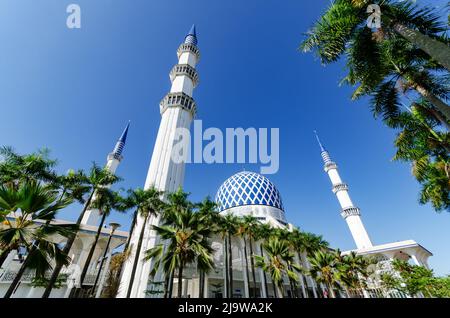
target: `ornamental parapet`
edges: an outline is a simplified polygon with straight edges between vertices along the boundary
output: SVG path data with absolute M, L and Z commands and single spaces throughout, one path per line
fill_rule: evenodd
M 336 194 L 337 192 L 345 190 L 346 192 L 348 189 L 348 185 L 344 183 L 338 183 L 340 184 L 335 184 L 332 189 L 333 193 Z
M 181 54 L 185 52 L 190 52 L 196 55 L 196 57 L 197 63 L 200 59 L 200 52 L 196 45 L 190 44 L 186 44 L 184 43 L 180 45 L 177 51 L 177 55 L 179 59 L 181 55 Z
M 329 162 L 325 164 L 324 167 L 325 172 L 327 172 L 332 169 L 337 169 L 337 167 L 336 163 L 332 162 Z
M 194 68 L 188 64 L 176 64 L 172 69 L 169 75 L 171 82 L 173 82 L 176 76 L 182 75 L 186 75 L 187 76 L 192 80 L 194 88 L 195 87 L 196 87 L 199 81 L 199 77 L 197 72 L 195 68 Z
M 342 209 L 341 212 L 341 216 L 345 219 L 350 216 L 359 216 L 360 214 L 360 209 L 356 207 L 347 207 L 349 208 Z
M 182 92 L 179 92 L 175 93 L 169 93 L 164 97 L 160 103 L 160 113 L 163 114 L 167 108 L 172 107 L 180 107 L 190 112 L 191 112 L 192 116 L 194 116 L 196 112 L 196 104 L 193 98 L 186 94 Z

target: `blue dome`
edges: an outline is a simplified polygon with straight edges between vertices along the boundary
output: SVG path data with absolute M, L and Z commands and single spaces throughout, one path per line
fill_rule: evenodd
M 243 171 L 232 176 L 221 185 L 216 196 L 216 202 L 219 206 L 219 212 L 233 207 L 249 205 L 261 205 L 274 207 L 284 211 L 280 194 L 276 187 L 270 180 L 263 176 L 253 172 Z

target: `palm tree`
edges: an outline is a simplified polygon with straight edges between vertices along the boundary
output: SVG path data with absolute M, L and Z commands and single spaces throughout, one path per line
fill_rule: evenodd
M 54 167 L 56 161 L 47 158 L 47 152 L 40 152 L 36 154 L 22 156 L 17 154 L 10 149 L 5 147 L 0 150 L 5 156 L 5 160 L 0 163 L 0 169 L 3 173 L 1 181 L 4 185 L 1 191 L 3 200 L 0 204 L 0 214 L 4 214 L 4 217 L 18 207 L 14 207 L 20 198 L 17 195 L 19 187 L 25 183 L 30 182 L 41 182 L 49 190 L 59 191 L 59 201 L 70 200 L 75 200 L 80 201 L 83 194 L 85 194 L 86 189 L 83 185 L 84 176 L 82 171 L 76 171 L 71 170 L 65 175 L 57 175 L 50 169 Z M 12 248 L 0 245 L 0 268 L 11 250 L 19 248 L 17 246 Z M 25 173 L 30 173 L 24 177 Z
M 188 195 L 180 189 L 176 192 L 168 195 L 168 203 L 164 210 L 163 217 L 163 224 L 160 226 L 153 225 L 152 227 L 161 239 L 168 242 L 167 248 L 164 248 L 164 244 L 159 244 L 145 252 L 146 256 L 146 260 L 154 259 L 152 274 L 153 276 L 162 264 L 166 277 L 178 270 L 178 298 L 182 298 L 182 291 L 183 271 L 187 265 L 195 262 L 200 263 L 203 268 L 207 263 L 211 268 L 213 264 L 212 254 L 213 250 L 208 239 L 210 232 L 208 225 L 202 222 L 203 218 L 197 213 L 193 212 L 193 205 L 186 200 Z
M 308 34 L 307 39 L 300 45 L 304 51 L 316 51 L 323 63 L 327 64 L 336 61 L 344 54 L 348 54 L 348 65 L 353 83 L 358 80 L 357 71 L 366 75 L 361 86 L 356 92 L 367 91 L 368 87 L 375 88 L 374 84 L 379 83 L 392 72 L 405 78 L 409 85 L 430 102 L 445 116 L 447 121 L 450 120 L 450 107 L 437 96 L 425 85 L 426 81 L 430 82 L 431 76 L 427 75 L 428 79 L 424 81 L 417 80 L 426 73 L 424 69 L 418 73 L 412 69 L 402 70 L 382 53 L 377 46 L 377 42 L 385 43 L 393 40 L 406 42 L 410 47 L 418 48 L 430 54 L 431 58 L 440 63 L 449 70 L 450 52 L 447 39 L 441 35 L 448 28 L 439 19 L 432 9 L 420 8 L 408 1 L 401 3 L 394 3 L 390 1 L 383 1 L 382 12 L 383 28 L 374 35 L 370 31 L 366 26 L 367 15 L 366 6 L 374 1 L 354 0 L 336 0 Z M 419 52 L 412 54 L 405 53 L 405 49 L 401 48 L 400 55 L 405 58 L 413 57 L 417 60 L 430 61 L 430 57 Z M 384 86 L 385 90 L 392 89 L 392 82 L 388 81 Z M 439 65 L 434 65 L 432 69 L 439 69 Z M 380 87 L 380 91 L 384 89 Z
M 94 254 L 102 229 L 107 217 L 109 216 L 112 210 L 122 211 L 124 208 L 121 204 L 123 200 L 118 193 L 111 190 L 105 187 L 97 189 L 95 196 L 92 201 L 90 208 L 98 209 L 101 216 L 101 220 L 94 238 L 94 241 L 91 246 L 87 257 L 84 264 L 82 271 L 80 275 L 80 286 L 82 289 L 84 280 L 88 270 L 90 267 L 92 258 Z
M 260 267 L 271 276 L 272 281 L 276 287 L 279 299 L 284 297 L 283 281 L 283 277 L 286 276 L 290 279 L 294 280 L 298 279 L 295 273 L 290 267 L 294 268 L 297 270 L 301 270 L 298 265 L 293 263 L 293 255 L 289 249 L 289 244 L 285 240 L 281 240 L 276 237 L 270 239 L 262 245 L 267 257 L 267 261 L 264 257 L 257 255 L 254 256 L 256 261 L 256 266 Z
M 307 270 L 308 272 L 310 268 L 310 264 L 308 260 L 308 256 L 314 255 L 317 251 L 322 251 L 327 249 L 329 244 L 328 242 L 324 240 L 322 236 L 307 232 L 302 232 L 304 248 L 305 251 L 307 256 L 304 262 L 304 263 Z M 309 276 L 311 282 L 313 287 L 313 293 L 316 294 L 316 290 L 314 287 L 315 283 L 313 277 Z M 317 297 L 317 295 L 314 296 Z
M 290 234 L 288 240 L 290 242 L 291 246 L 297 255 L 297 257 L 301 266 L 302 260 L 302 253 L 306 252 L 305 241 L 305 237 L 304 233 L 297 228 L 294 228 L 292 232 Z M 300 273 L 300 275 L 302 290 L 304 297 L 307 297 L 307 293 L 305 287 L 307 284 L 304 277 L 303 273 Z
M 16 153 L 12 147 L 2 146 L 4 147 L 0 147 L 0 156 L 2 159 L 0 162 L 0 184 L 13 186 L 17 189 L 21 183 L 26 182 L 33 181 L 45 183 L 51 183 L 56 181 L 57 175 L 54 169 L 58 161 L 49 158 L 49 150 L 44 148 L 34 153 L 23 155 Z
M 13 281 L 4 296 L 6 298 L 10 298 L 17 286 L 25 270 L 30 269 L 35 270 L 35 277 L 39 279 L 43 279 L 47 270 L 51 268 L 50 262 L 54 260 L 67 263 L 67 255 L 62 252 L 57 243 L 52 242 L 51 237 L 57 234 L 66 237 L 75 230 L 75 226 L 64 224 L 50 224 L 54 220 L 57 212 L 71 203 L 71 199 L 58 199 L 59 195 L 57 191 L 53 190 L 34 181 L 29 181 L 20 184 L 18 189 L 16 190 L 14 185 L 4 186 L 0 186 L 0 200 L 2 209 L 8 208 L 8 212 L 14 217 L 13 221 L 7 219 L 6 224 L 6 228 L 0 230 L 0 245 L 5 246 L 3 253 L 8 253 L 14 248 L 21 246 L 26 246 L 28 253 Z M 44 221 L 44 224 L 37 225 Z
M 430 202 L 436 211 L 450 210 L 450 202 L 448 181 L 450 177 L 449 149 L 450 141 L 450 133 L 441 131 L 437 127 L 437 122 L 427 116 L 427 104 L 423 101 L 415 104 L 411 107 L 410 112 L 401 113 L 397 121 L 397 126 L 402 130 L 398 133 L 395 143 L 397 150 L 393 160 L 408 162 L 412 162 L 412 172 L 422 187 L 420 194 L 419 203 L 424 204 Z
M 248 258 L 247 249 L 247 232 L 246 234 L 247 229 L 246 224 L 243 220 L 242 218 L 238 218 L 236 226 L 236 235 L 243 240 L 244 246 L 245 272 L 245 276 L 249 290 L 250 290 L 251 286 L 250 283 Z
M 138 240 L 131 274 L 130 281 L 127 292 L 127 298 L 130 297 L 133 285 L 135 275 L 138 263 L 140 259 L 141 250 L 145 231 L 149 218 L 156 216 L 163 207 L 163 203 L 161 199 L 163 192 L 158 190 L 154 187 L 150 187 L 149 189 L 145 190 L 140 189 L 136 189 L 130 192 L 127 201 L 127 206 L 130 207 L 134 206 L 136 209 L 135 215 L 140 215 L 143 221 Z M 131 231 L 130 236 L 131 238 Z
M 233 263 L 232 244 L 232 237 L 236 235 L 237 231 L 238 221 L 238 217 L 232 214 L 227 214 L 221 218 L 220 227 L 223 234 L 225 251 L 224 256 L 225 260 L 226 260 L 225 264 L 227 291 L 227 297 L 232 298 L 233 296 L 233 266 L 232 261 Z
M 440 75 L 435 65 L 431 65 L 422 52 L 418 50 L 405 40 L 397 37 L 392 37 L 387 40 L 379 41 L 375 40 L 370 30 L 366 28 L 358 32 L 348 49 L 347 56 L 347 66 L 349 73 L 343 81 L 353 86 L 359 85 L 351 98 L 356 99 L 366 95 L 371 97 L 371 106 L 375 116 L 382 115 L 385 122 L 395 119 L 402 110 L 398 95 L 402 94 L 408 99 L 408 91 L 415 91 L 431 104 L 429 115 L 434 117 L 448 130 L 450 126 L 448 116 L 450 107 L 444 101 L 448 96 L 448 78 Z
M 199 217 L 202 218 L 202 222 L 210 227 L 211 234 L 219 231 L 218 224 L 219 214 L 217 213 L 217 209 L 218 205 L 207 196 L 202 202 L 197 204 L 196 206 L 198 210 Z M 210 268 L 208 263 L 204 263 L 200 262 L 197 262 L 197 267 L 199 274 L 199 298 L 204 298 L 205 284 L 205 277 L 208 272 Z
M 83 197 L 89 192 L 89 186 L 86 185 L 86 176 L 82 170 L 75 171 L 75 170 L 70 169 L 66 175 L 58 175 L 53 182 L 48 185 L 56 190 L 60 191 L 60 200 L 66 197 L 72 199 L 82 204 L 84 201 Z
M 249 243 L 250 255 L 251 268 L 253 283 L 253 289 L 255 294 L 252 296 L 256 297 L 256 288 L 257 290 L 256 276 L 254 260 L 253 243 L 255 239 L 256 235 L 256 230 L 260 224 L 259 220 L 254 217 L 250 215 L 246 215 L 243 219 L 245 224 L 246 235 L 247 235 Z
M 344 286 L 348 295 L 350 295 L 350 290 L 354 290 L 362 288 L 361 277 L 367 277 L 368 267 L 372 262 L 368 259 L 364 257 L 353 252 L 347 255 L 342 256 L 341 252 L 339 249 L 335 251 L 335 257 L 337 265 L 337 278 L 340 283 Z
M 411 1 L 405 1 L 401 3 L 391 1 L 353 0 L 335 0 L 326 12 L 316 23 L 313 29 L 308 32 L 308 37 L 301 46 L 306 52 L 316 48 L 323 63 L 335 62 L 345 51 L 345 44 L 357 30 L 358 26 L 366 27 L 367 15 L 366 9 L 369 4 L 381 4 L 382 16 L 382 27 L 385 33 L 395 33 L 401 36 L 425 52 L 433 59 L 450 71 L 450 50 L 447 45 L 447 39 L 442 35 L 447 29 L 444 22 L 440 20 L 432 7 L 420 8 Z
M 255 235 L 255 241 L 259 241 L 259 246 L 261 255 L 259 256 L 263 258 L 264 258 L 263 245 L 264 241 L 268 240 L 272 234 L 273 230 L 271 226 L 267 224 L 259 224 L 255 229 L 254 233 Z M 264 285 L 263 287 L 265 291 L 265 294 L 268 295 L 268 286 L 266 273 L 267 272 L 263 271 L 264 281 Z
M 120 178 L 112 174 L 106 169 L 102 169 L 98 167 L 94 162 L 89 174 L 85 179 L 86 186 L 89 187 L 89 195 L 79 216 L 75 224 L 79 227 L 84 216 L 97 190 L 107 187 L 119 181 Z M 48 298 L 58 277 L 60 272 L 64 265 L 62 262 L 60 263 L 57 262 L 47 286 L 41 298 Z M 77 232 L 69 236 L 62 253 L 68 255 L 78 233 Z
M 334 287 L 338 286 L 337 285 L 337 267 L 336 260 L 335 256 L 331 253 L 318 250 L 311 256 L 307 256 L 311 266 L 309 270 L 310 275 L 315 278 L 316 281 L 320 283 L 324 283 L 329 291 L 331 297 L 335 299 Z

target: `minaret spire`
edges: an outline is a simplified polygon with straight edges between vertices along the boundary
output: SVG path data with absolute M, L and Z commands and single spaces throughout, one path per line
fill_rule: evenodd
M 196 29 L 195 24 L 193 24 L 190 30 L 186 36 L 185 39 L 184 43 L 187 44 L 191 44 L 196 46 L 198 42 L 196 34 Z
M 314 133 L 316 137 L 318 143 L 321 150 L 321 152 L 325 152 L 326 151 L 321 142 L 317 132 L 318 131 L 314 130 Z
M 116 159 L 120 161 L 123 158 L 122 155 L 123 150 L 126 143 L 127 136 L 130 124 L 130 122 L 129 120 L 126 126 L 116 144 L 111 154 Z
M 335 194 L 341 207 L 341 215 L 347 223 L 358 249 L 364 249 L 372 246 L 372 243 L 364 226 L 361 218 L 360 209 L 354 206 L 350 198 L 348 191 L 348 185 L 342 181 L 338 172 L 337 165 L 332 161 L 328 152 L 321 143 L 316 131 L 314 131 L 321 150 L 321 155 L 324 162 L 324 170 L 328 175 L 332 183 L 332 190 Z
M 332 162 L 331 158 L 327 150 L 325 149 L 320 140 L 316 130 L 314 130 L 314 133 L 316 137 L 318 143 L 321 150 L 321 155 L 323 160 L 325 164 L 332 163 Z
M 112 152 L 108 154 L 105 169 L 109 171 L 110 173 L 115 174 L 118 167 L 123 158 L 122 154 L 126 141 L 130 124 L 130 120 L 126 126 L 118 140 Z M 98 225 L 100 218 L 100 214 L 98 209 L 88 209 L 85 213 L 82 220 L 82 224 L 94 225 Z

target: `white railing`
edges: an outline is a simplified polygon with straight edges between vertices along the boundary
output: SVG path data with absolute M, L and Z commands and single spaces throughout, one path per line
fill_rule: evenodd
M 6 269 L 4 270 L 0 270 L 0 284 L 5 283 L 5 284 L 12 283 L 18 272 L 18 270 L 12 270 Z M 84 280 L 83 285 L 93 285 L 95 281 L 98 271 L 86 274 Z M 35 276 L 34 271 L 26 271 L 22 276 L 20 281 L 23 283 L 31 283 Z M 61 270 L 60 275 L 66 274 L 70 276 L 72 272 L 65 268 Z M 52 272 L 50 271 L 45 274 L 45 278 L 50 279 Z M 68 282 L 63 282 L 64 285 Z

